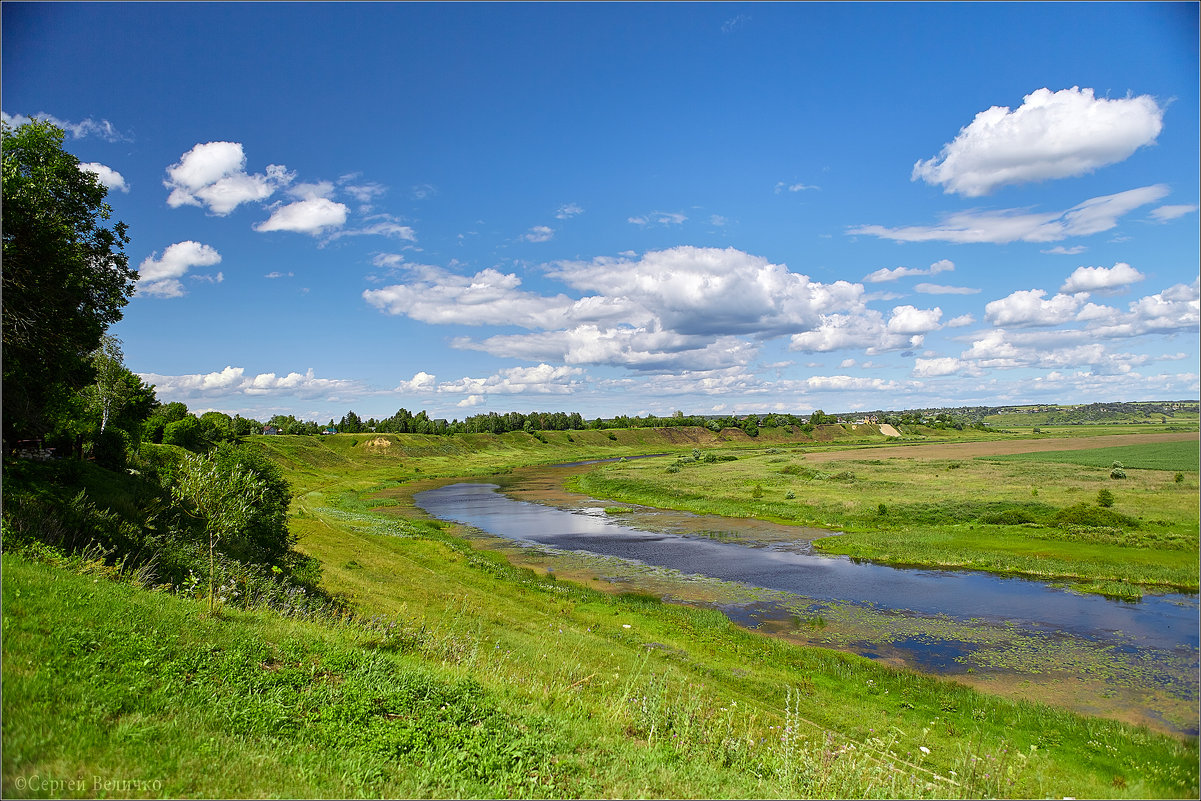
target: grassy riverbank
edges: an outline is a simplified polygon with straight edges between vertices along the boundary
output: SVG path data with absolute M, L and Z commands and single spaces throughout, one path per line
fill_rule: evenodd
M 840 531 L 844 534 L 816 542 L 821 550 L 892 564 L 971 569 L 1082 582 L 1093 591 L 1137 597 L 1140 588 L 1198 589 L 1198 490 L 1196 439 L 1126 446 L 1114 449 L 974 458 L 925 455 L 920 445 L 890 451 L 886 460 L 872 449 L 823 454 L 820 463 L 807 461 L 805 449 L 771 448 L 738 454 L 719 450 L 672 463 L 630 462 L 604 466 L 575 480 L 574 487 L 596 497 L 704 513 L 763 518 Z M 1123 479 L 1110 478 L 1114 454 L 1131 461 Z
M 547 444 L 523 434 L 478 439 L 401 436 L 273 437 L 253 441 L 282 465 L 295 492 L 290 524 L 301 551 L 321 561 L 323 588 L 345 599 L 360 620 L 284 618 L 270 611 L 225 609 L 211 617 L 197 598 L 144 589 L 130 576 L 95 562 L 38 551 L 3 555 L 4 796 L 565 797 L 1195 797 L 1198 791 L 1197 742 L 1036 704 L 982 694 L 956 683 L 889 668 L 854 655 L 798 646 L 738 629 L 717 612 L 664 604 L 640 595 L 616 595 L 536 575 L 469 546 L 452 527 L 375 512 L 374 492 L 432 475 L 482 475 L 521 465 L 708 447 L 740 455 L 733 467 L 780 456 L 761 449 L 815 444 L 767 432 L 761 439 L 694 432 L 546 432 Z M 642 465 L 663 472 L 664 459 L 620 463 L 604 472 Z M 883 443 L 879 434 L 843 432 L 864 444 Z
M 304 546 L 326 565 L 328 586 L 350 594 L 376 617 L 366 624 L 286 619 L 269 612 L 227 610 L 209 617 L 200 601 L 144 590 L 86 562 L 56 566 L 4 555 L 5 796 L 95 796 L 97 782 L 124 782 L 117 796 L 668 797 L 1188 797 L 1196 794 L 1196 745 L 1113 722 L 979 694 L 961 685 L 883 667 L 855 656 L 793 646 L 739 630 L 718 613 L 667 605 L 642 596 L 613 596 L 540 578 L 470 549 L 440 528 L 329 508 L 299 522 Z

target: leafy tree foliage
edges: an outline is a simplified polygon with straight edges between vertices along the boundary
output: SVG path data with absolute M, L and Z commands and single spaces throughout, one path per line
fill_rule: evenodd
M 261 454 L 230 443 L 222 443 L 211 453 L 211 460 L 221 470 L 230 474 L 240 471 L 250 472 L 261 489 L 254 508 L 244 521 L 238 540 L 230 545 L 235 553 L 245 560 L 268 563 L 280 562 L 296 542 L 288 530 L 286 521 L 291 498 L 290 487 L 277 466 Z
M 124 222 L 105 227 L 112 210 L 104 201 L 107 191 L 94 174 L 80 169 L 78 159 L 63 149 L 64 131 L 44 121 L 33 121 L 17 127 L 2 125 L 3 177 L 3 267 L 1 288 L 3 325 L 3 424 L 5 440 L 42 435 L 52 428 L 55 396 L 66 390 L 77 390 L 92 382 L 91 354 L 97 350 L 107 327 L 121 318 L 123 309 L 133 291 L 137 273 L 129 267 L 124 247 L 129 242 Z
M 92 354 L 91 359 L 96 378 L 94 382 L 82 391 L 94 417 L 98 419 L 98 434 L 103 434 L 111 422 L 131 435 L 140 436 L 143 423 L 159 405 L 152 386 L 145 383 L 125 367 L 119 341 L 106 333 L 102 338 L 100 347 Z
M 245 528 L 266 488 L 251 471 L 244 469 L 226 470 L 212 460 L 189 454 L 186 458 L 176 483 L 171 489 L 173 499 L 201 522 L 208 537 L 210 566 L 209 589 L 209 608 L 211 613 L 214 606 L 216 544 L 224 539 L 234 540 Z

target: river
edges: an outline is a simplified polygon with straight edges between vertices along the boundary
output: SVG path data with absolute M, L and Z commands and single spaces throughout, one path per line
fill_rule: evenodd
M 466 525 L 520 546 L 533 546 L 556 553 L 593 555 L 630 564 L 656 566 L 686 577 L 705 577 L 747 588 L 743 598 L 714 604 L 738 623 L 801 641 L 841 648 L 924 671 L 951 675 L 988 689 L 1009 689 L 1013 695 L 1041 687 L 1050 699 L 1085 712 L 1108 714 L 1183 734 L 1197 734 L 1198 602 L 1196 594 L 1151 595 L 1135 603 L 1078 593 L 1046 583 L 979 572 L 897 568 L 813 553 L 808 540 L 831 533 L 787 527 L 798 535 L 775 543 L 759 534 L 777 524 L 641 510 L 636 525 L 606 513 L 601 502 L 575 496 L 575 503 L 566 509 L 518 499 L 524 485 L 510 478 L 448 484 L 414 494 L 414 503 L 434 517 Z M 729 538 L 715 536 L 715 524 L 728 528 Z

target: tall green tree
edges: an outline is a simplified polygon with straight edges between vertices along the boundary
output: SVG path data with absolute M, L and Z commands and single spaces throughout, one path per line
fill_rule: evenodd
M 50 401 L 64 390 L 77 390 L 92 382 L 90 355 L 100 346 L 102 333 L 122 316 L 122 310 L 134 290 L 137 272 L 129 267 L 124 248 L 128 242 L 127 227 L 123 222 L 107 225 L 112 209 L 104 201 L 107 191 L 93 173 L 81 170 L 77 158 L 63 149 L 64 131 L 46 122 L 35 120 L 17 127 L 2 125 L 3 268 L 1 289 L 3 325 L 3 424 L 5 440 L 44 434 L 50 427 Z

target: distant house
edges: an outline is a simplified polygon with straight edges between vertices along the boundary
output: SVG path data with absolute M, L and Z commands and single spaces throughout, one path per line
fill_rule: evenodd
M 281 434 L 281 430 L 277 427 L 271 425 L 263 426 L 262 434 L 267 435 L 277 435 Z
M 325 427 L 320 433 L 323 435 L 332 435 L 338 433 L 336 429 L 332 427 Z

